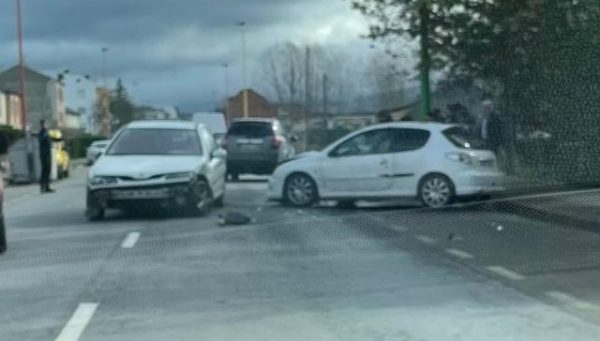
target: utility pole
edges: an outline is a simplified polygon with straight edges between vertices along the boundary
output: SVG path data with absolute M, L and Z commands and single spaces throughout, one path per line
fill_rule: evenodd
M 107 47 L 102 47 L 101 52 L 101 65 L 102 71 L 101 69 L 102 77 L 102 84 L 104 88 L 107 88 L 107 80 L 106 71 L 107 73 L 106 66 L 107 63 L 106 58 L 107 58 L 106 55 L 109 50 L 109 48 Z
M 328 98 L 327 94 L 328 90 L 328 79 L 327 74 L 324 73 L 322 76 L 322 87 L 323 115 L 325 115 L 326 121 L 326 128 L 329 129 L 330 127 L 330 122 L 331 118 L 328 112 Z
M 311 106 L 310 85 L 311 69 L 310 71 L 311 63 L 311 54 L 310 47 L 307 46 L 305 52 L 305 94 L 304 103 L 304 127 L 305 125 L 304 134 L 304 149 L 306 150 L 308 143 L 308 131 L 310 118 L 309 115 L 309 107 Z
M 243 117 L 245 118 L 249 117 L 249 108 L 247 88 L 248 87 L 247 82 L 247 75 L 246 52 L 246 22 L 241 22 L 237 25 L 241 27 L 241 46 L 242 50 L 241 54 L 242 62 L 242 82 L 243 88 L 242 92 L 243 96 Z
M 19 80 L 20 96 L 21 122 L 23 131 L 25 144 L 27 165 L 27 171 L 30 181 L 34 182 L 36 179 L 34 167 L 35 163 L 34 162 L 33 147 L 31 139 L 31 130 L 28 122 L 27 103 L 26 74 L 23 41 L 23 30 L 22 17 L 21 2 L 20 0 L 16 0 L 17 20 L 17 33 L 19 62 Z
M 221 65 L 224 69 L 224 79 L 225 83 L 224 84 L 225 88 L 224 92 L 225 104 L 225 116 L 228 121 L 229 119 L 229 63 L 225 63 Z
M 431 100 L 430 77 L 430 70 L 431 64 L 429 47 L 429 36 L 430 12 L 427 0 L 423 0 L 419 9 L 420 23 L 420 40 L 421 68 L 420 72 L 421 84 L 421 119 L 425 120 L 431 111 Z

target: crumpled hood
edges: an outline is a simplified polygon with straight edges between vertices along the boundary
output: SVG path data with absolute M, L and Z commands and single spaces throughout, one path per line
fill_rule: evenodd
M 143 179 L 162 174 L 194 171 L 201 167 L 204 162 L 204 158 L 197 156 L 157 156 L 153 155 L 141 156 L 119 156 L 103 155 L 94 165 L 89 172 L 94 176 L 126 176 L 138 179 Z

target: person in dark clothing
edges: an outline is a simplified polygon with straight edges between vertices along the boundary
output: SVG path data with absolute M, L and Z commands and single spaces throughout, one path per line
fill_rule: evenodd
M 498 153 L 505 145 L 505 126 L 502 118 L 494 109 L 491 101 L 485 101 L 482 106 L 482 111 L 481 120 L 479 126 L 479 134 L 482 139 L 487 142 L 488 146 L 495 152 Z
M 50 188 L 50 179 L 51 163 L 52 159 L 51 154 L 52 140 L 46 127 L 45 120 L 40 120 L 40 130 L 38 134 L 40 160 L 41 168 L 40 187 L 41 193 L 50 193 L 55 191 Z

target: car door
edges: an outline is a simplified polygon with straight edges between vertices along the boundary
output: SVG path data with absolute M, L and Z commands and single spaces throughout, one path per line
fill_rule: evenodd
M 426 157 L 424 148 L 428 141 L 431 135 L 428 130 L 412 128 L 394 128 L 390 130 L 393 136 L 393 144 L 392 169 L 393 187 L 396 193 L 401 196 L 412 196 L 416 195 L 416 190 L 420 176 L 427 172 L 426 165 Z
M 199 134 L 207 156 L 206 175 L 213 191 L 213 197 L 220 197 L 225 189 L 226 166 L 224 158 L 214 157 L 213 155 L 214 151 L 218 149 L 217 145 L 212 134 L 206 129 L 200 129 Z
M 389 129 L 378 129 L 368 131 L 352 137 L 336 146 L 321 163 L 321 171 L 323 183 L 322 195 L 332 197 L 361 197 L 378 196 L 390 191 L 393 181 L 391 174 L 392 159 L 391 148 L 393 141 Z

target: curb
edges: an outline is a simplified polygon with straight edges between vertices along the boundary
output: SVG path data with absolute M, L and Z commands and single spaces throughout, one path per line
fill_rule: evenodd
M 562 225 L 568 228 L 586 231 L 589 232 L 600 233 L 600 221 L 594 221 L 569 215 L 552 212 L 550 211 L 532 207 L 516 201 L 512 202 L 506 201 L 503 206 L 499 209 L 519 216 L 549 223 Z

